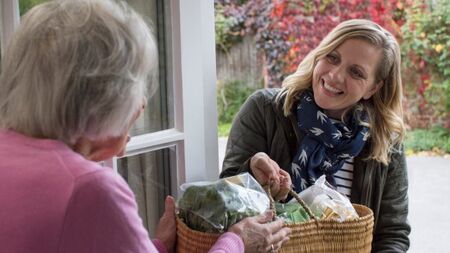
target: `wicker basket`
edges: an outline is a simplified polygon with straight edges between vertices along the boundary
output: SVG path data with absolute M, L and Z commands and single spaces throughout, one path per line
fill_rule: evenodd
M 193 230 L 188 227 L 181 219 L 177 217 L 177 236 L 176 253 L 207 253 L 214 244 L 218 238 L 219 238 L 220 234 L 206 233 Z
M 354 220 L 339 222 L 332 220 L 316 220 L 315 218 L 307 222 L 298 224 L 286 225 L 291 228 L 292 232 L 290 236 L 290 240 L 284 244 L 279 252 L 282 253 L 370 253 L 373 233 L 373 227 L 374 223 L 373 212 L 367 207 L 362 205 L 352 204 L 360 217 Z M 186 226 L 181 219 L 177 218 L 177 253 L 207 253 L 220 235 L 195 231 Z M 311 216 L 311 212 L 301 199 L 299 199 L 296 193 L 292 191 L 291 193 L 304 207 Z
M 373 217 L 373 213 L 369 208 L 362 205 L 353 204 L 354 207 L 360 217 L 355 220 L 340 222 L 332 220 L 325 220 L 311 221 L 304 223 L 292 225 L 287 225 L 292 231 L 289 241 L 282 246 L 280 253 L 360 253 L 370 253 L 371 249 L 373 226 L 374 222 Z

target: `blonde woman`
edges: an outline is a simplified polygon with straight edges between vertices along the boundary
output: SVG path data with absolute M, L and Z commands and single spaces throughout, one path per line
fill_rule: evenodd
M 150 31 L 143 19 L 125 4 L 111 0 L 55 0 L 35 7 L 26 13 L 3 58 L 0 88 L 0 252 L 31 253 L 128 253 L 173 252 L 175 248 L 176 232 L 174 199 L 168 196 L 166 200 L 166 209 L 157 229 L 155 240 L 150 240 L 139 216 L 134 196 L 126 182 L 110 168 L 100 166 L 97 162 L 122 154 L 129 138 L 128 133 L 131 126 L 142 112 L 146 104 L 147 77 L 152 74 L 156 61 L 156 46 Z M 283 221 L 270 222 L 273 214 L 268 214 L 247 218 L 236 224 L 221 236 L 210 252 L 263 252 L 278 249 L 284 241 L 288 240 L 289 229 L 283 227 Z
M 406 163 L 401 145 L 405 130 L 402 119 L 402 87 L 400 73 L 400 55 L 398 43 L 390 33 L 378 25 L 368 20 L 349 20 L 338 25 L 324 38 L 318 47 L 310 52 L 299 65 L 297 71 L 284 80 L 282 89 L 269 89 L 258 91 L 249 97 L 234 120 L 228 141 L 221 177 L 225 177 L 248 171 L 253 174 L 261 184 L 267 184 L 269 179 L 273 179 L 278 184 L 273 185 L 272 193 L 276 199 L 285 199 L 291 186 L 298 192 L 313 184 L 319 176 L 326 175 L 327 180 L 354 203 L 364 204 L 374 210 L 375 222 L 373 252 L 406 252 L 409 247 L 409 239 L 410 227 L 407 221 L 408 208 Z

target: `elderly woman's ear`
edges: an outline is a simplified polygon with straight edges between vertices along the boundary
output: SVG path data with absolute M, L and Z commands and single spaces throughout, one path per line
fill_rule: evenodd
M 128 133 L 123 134 L 123 135 L 115 137 L 109 137 L 105 139 L 96 140 L 92 140 L 88 138 L 84 137 L 79 138 L 73 147 L 73 150 L 79 153 L 89 160 L 94 161 L 102 161 L 110 158 L 114 156 L 123 156 L 125 151 L 126 144 L 130 139 Z
M 143 98 L 143 101 L 140 107 L 134 113 L 131 121 L 126 130 L 122 135 L 113 137 L 109 137 L 96 140 L 91 139 L 86 137 L 81 137 L 77 140 L 73 146 L 73 150 L 83 155 L 87 159 L 93 161 L 102 161 L 111 158 L 115 156 L 123 156 L 125 152 L 126 144 L 130 141 L 129 131 L 135 122 L 144 111 L 147 104 L 146 98 Z

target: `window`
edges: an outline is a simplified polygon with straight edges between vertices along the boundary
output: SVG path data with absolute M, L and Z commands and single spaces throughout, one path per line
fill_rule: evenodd
M 174 127 L 173 117 L 174 115 L 174 107 L 172 103 L 170 103 L 169 98 L 174 96 L 170 85 L 168 85 L 166 76 L 168 72 L 167 67 L 165 53 L 167 50 L 165 41 L 166 41 L 165 27 L 164 1 L 150 0 L 128 0 L 127 2 L 144 17 L 148 20 L 149 25 L 154 31 L 158 46 L 159 56 L 159 73 L 156 79 L 151 81 L 157 88 L 151 98 L 148 99 L 148 104 L 142 117 L 139 118 L 131 132 L 132 137 L 148 133 L 156 132 Z
M 132 131 L 132 138 L 127 148 L 126 158 L 111 161 L 113 167 L 127 179 L 136 196 L 142 219 L 152 235 L 158 220 L 164 209 L 164 196 L 170 193 L 176 197 L 179 185 L 185 181 L 210 180 L 218 177 L 217 126 L 215 91 L 215 57 L 213 1 L 180 0 L 174 1 L 154 0 L 150 1 L 140 0 L 130 0 L 129 3 L 152 22 L 157 36 L 159 51 L 159 64 L 158 89 L 149 102 L 145 113 L 138 121 Z M 139 180 L 135 181 L 129 178 L 139 176 Z M 160 203 L 157 207 L 152 203 Z M 160 215 L 155 215 L 158 209 Z
M 176 146 L 171 147 L 124 158 L 118 159 L 117 164 L 118 171 L 129 184 L 135 195 L 139 209 L 139 214 L 142 219 L 145 226 L 149 228 L 150 236 L 154 236 L 153 232 L 157 225 L 160 217 L 164 211 L 164 197 L 171 193 L 171 188 L 173 184 L 172 180 L 176 178 L 171 174 L 176 173 Z
M 171 194 L 177 197 L 179 185 L 185 182 L 217 179 L 218 173 L 216 92 L 214 25 L 214 0 L 127 0 L 128 3 L 151 23 L 158 42 L 159 56 L 159 74 L 156 81 L 158 87 L 154 95 L 150 98 L 145 112 L 138 120 L 131 132 L 132 136 L 124 158 L 114 158 L 104 162 L 125 178 L 136 195 L 140 214 L 151 235 L 164 208 L 164 195 Z M 19 22 L 19 0 L 0 0 L 1 14 L 2 46 Z M 20 0 L 20 4 L 41 2 L 47 0 Z M 21 7 L 24 13 L 28 8 Z
M 127 2 L 144 17 L 148 20 L 149 24 L 153 29 L 157 41 L 159 54 L 159 73 L 156 79 L 151 81 L 156 88 L 148 102 L 147 106 L 143 114 L 136 122 L 130 133 L 133 138 L 128 148 L 126 157 L 113 161 L 113 166 L 118 172 L 128 183 L 135 194 L 139 209 L 139 213 L 143 222 L 152 237 L 160 217 L 164 211 L 164 197 L 176 191 L 176 181 L 172 185 L 170 180 L 176 178 L 176 148 L 179 143 L 164 143 L 167 148 L 160 149 L 151 143 L 148 143 L 149 137 L 161 135 L 161 131 L 166 132 L 171 131 L 176 137 L 177 142 L 182 140 L 182 133 L 175 130 L 171 130 L 174 126 L 174 107 L 169 98 L 173 97 L 173 90 L 167 81 L 166 77 L 168 73 L 165 54 L 167 50 L 165 28 L 165 1 L 151 0 L 128 0 Z M 137 148 L 136 142 L 140 143 L 140 147 Z
M 10 0 L 1 0 L 0 9 L 0 26 L 1 24 L 0 33 L 0 37 L 1 55 L 3 55 L 6 48 L 7 42 L 19 22 L 19 11 L 18 7 L 17 2 Z

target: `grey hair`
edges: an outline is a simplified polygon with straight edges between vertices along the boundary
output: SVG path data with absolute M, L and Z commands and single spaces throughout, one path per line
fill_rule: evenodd
M 0 127 L 14 130 L 32 137 L 58 139 L 72 146 L 79 137 L 99 139 L 123 134 L 131 123 L 133 115 L 142 104 L 147 93 L 148 77 L 155 74 L 157 59 L 156 43 L 150 29 L 141 16 L 124 3 L 111 0 L 57 0 L 36 6 L 25 14 L 20 25 L 10 42 L 2 63 L 3 69 L 0 81 Z

